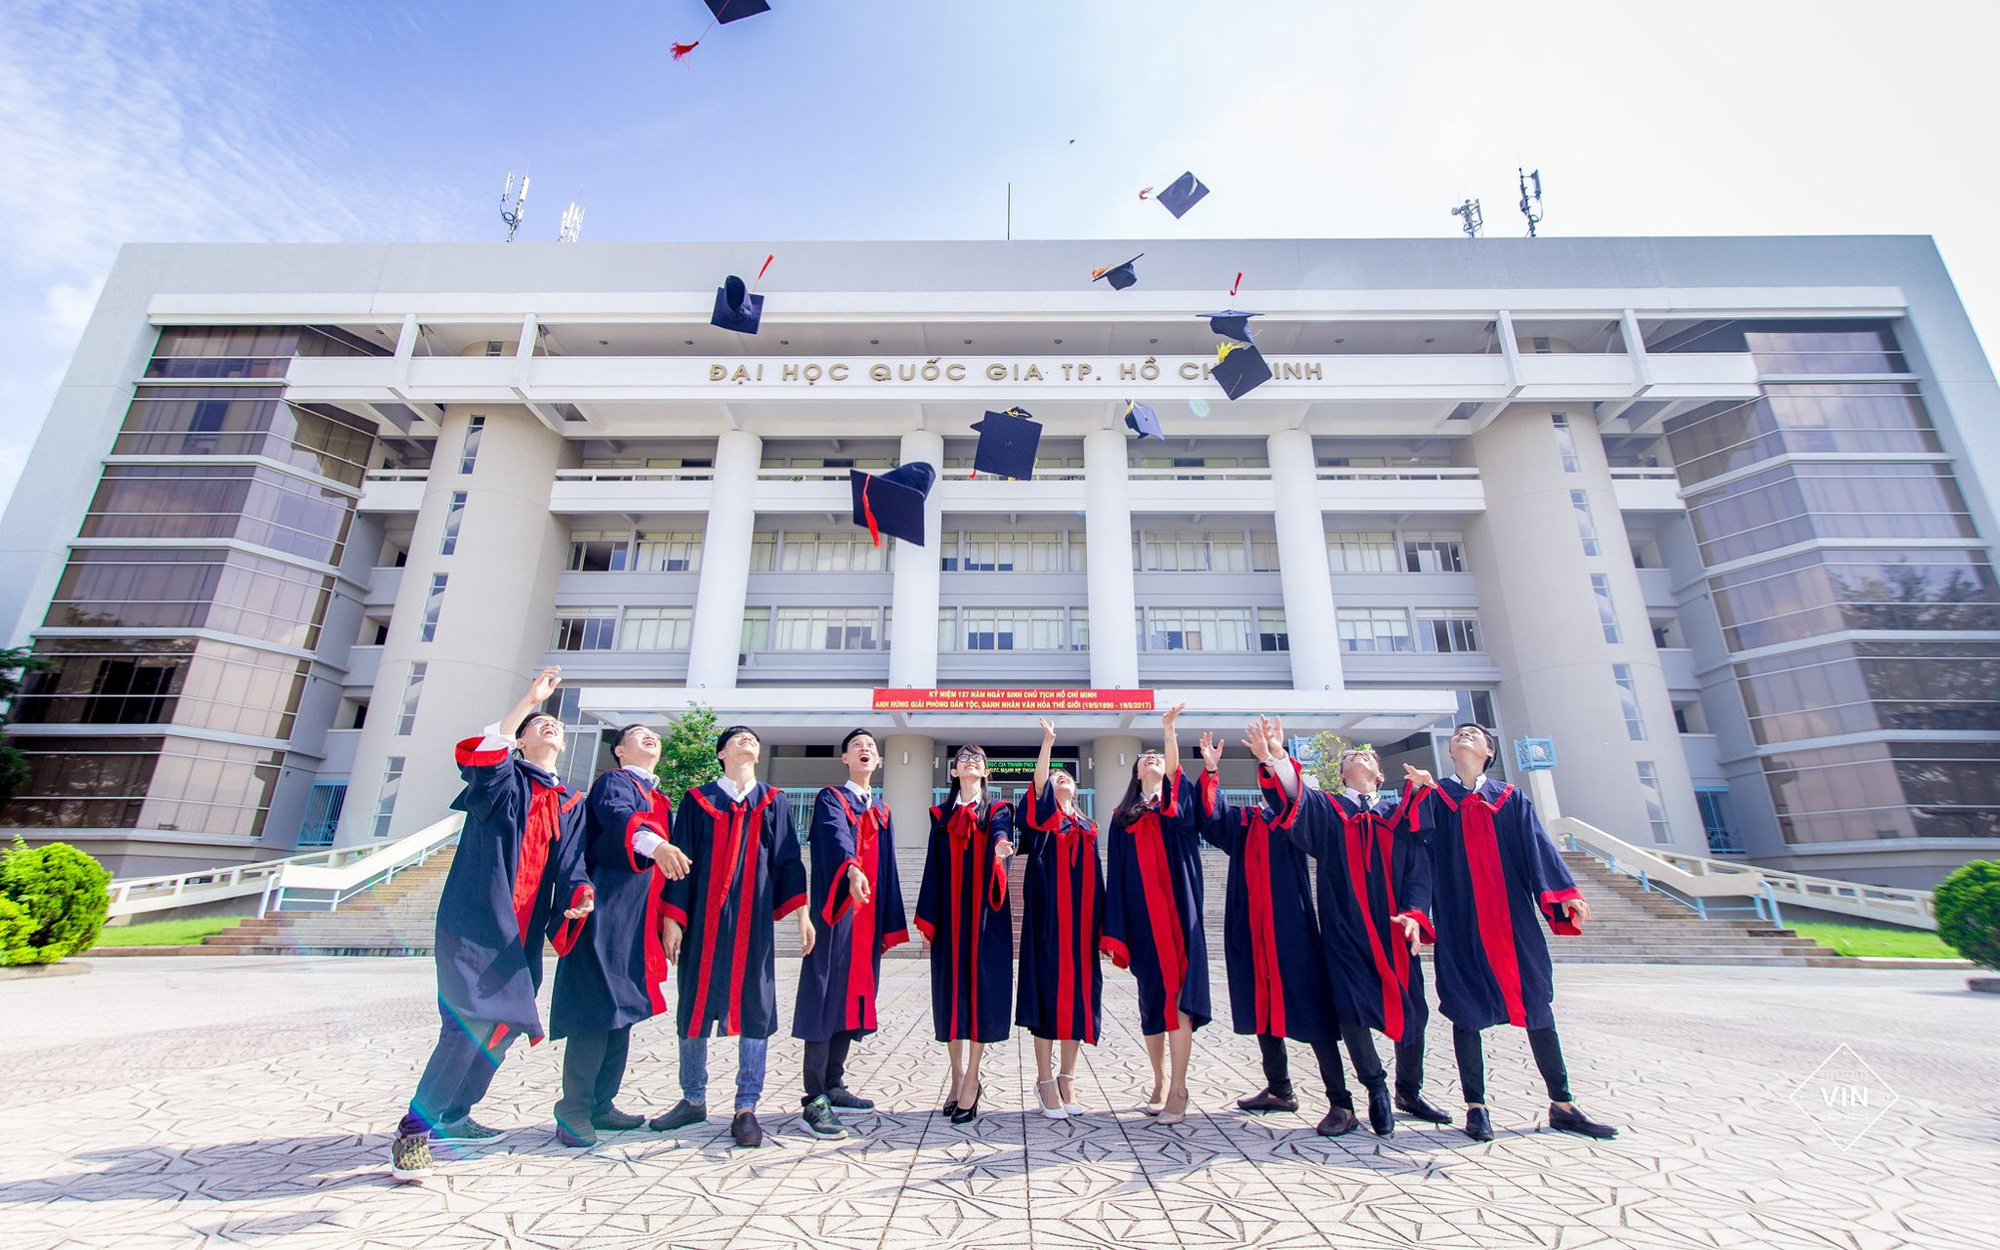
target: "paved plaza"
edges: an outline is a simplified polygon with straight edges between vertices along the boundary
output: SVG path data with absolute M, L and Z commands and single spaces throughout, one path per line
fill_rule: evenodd
M 1024 1036 L 989 1049 L 988 1088 L 977 1123 L 955 1128 L 934 1114 L 945 1078 L 943 1049 L 930 1041 L 924 965 L 891 960 L 880 1013 L 890 1028 L 855 1050 L 850 1083 L 883 1103 L 881 1113 L 849 1113 L 849 1141 L 810 1139 L 795 1119 L 799 1043 L 779 1038 L 765 1102 L 766 1148 L 731 1150 L 724 1115 L 685 1135 L 609 1134 L 587 1154 L 555 1145 L 549 1109 L 558 1089 L 558 1047 L 514 1048 L 479 1116 L 514 1132 L 489 1147 L 438 1147 L 439 1172 L 425 1185 L 395 1185 L 386 1174 L 387 1141 L 437 1029 L 428 960 L 182 959 L 99 960 L 88 975 L 0 982 L 0 1047 L 11 1130 L 0 1144 L 0 1246 L 769 1247 L 1205 1246 L 1480 1247 L 1842 1247 L 1855 1250 L 2000 1246 L 2000 998 L 1966 993 L 1965 973 L 1600 966 L 1560 968 L 1558 1008 L 1579 1102 L 1626 1132 L 1606 1145 L 1551 1132 L 1519 1031 L 1489 1034 L 1489 1086 L 1498 1138 L 1488 1145 L 1404 1119 L 1393 1138 L 1320 1139 L 1310 1130 L 1325 1107 L 1314 1082 L 1301 1080 L 1301 1112 L 1257 1119 L 1235 1112 L 1233 1099 L 1259 1086 L 1253 1043 L 1214 1026 L 1197 1035 L 1190 1121 L 1163 1127 L 1135 1110 L 1147 1084 L 1130 977 L 1108 970 L 1106 1044 L 1084 1054 L 1082 1119 L 1052 1123 L 1032 1113 L 1033 1051 Z M 670 1029 L 658 1022 L 636 1029 L 625 1107 L 658 1112 L 677 1097 Z M 1448 1030 L 1432 1030 L 1430 1095 L 1456 1109 Z M 711 1103 L 727 1107 L 735 1062 L 727 1044 L 712 1055 Z M 1295 1048 L 1294 1078 L 1311 1073 L 1310 1055 Z

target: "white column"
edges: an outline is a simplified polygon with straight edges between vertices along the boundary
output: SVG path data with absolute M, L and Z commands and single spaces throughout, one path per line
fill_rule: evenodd
M 754 494 L 761 457 L 761 437 L 742 430 L 722 432 L 717 441 L 711 497 L 691 633 L 687 686 L 690 691 L 735 689 L 744 610 L 755 523 Z
M 941 567 L 938 552 L 943 523 L 940 493 L 934 489 L 925 508 L 926 547 L 895 540 L 892 607 L 888 684 L 897 688 L 927 688 L 936 686 L 938 658 L 937 644 Z M 944 448 L 942 435 L 926 429 L 905 433 L 900 444 L 900 463 L 926 462 L 941 468 Z
M 1122 797 L 1132 775 L 1132 765 L 1142 747 L 1142 740 L 1136 736 L 1125 734 L 1104 734 L 1092 739 L 1089 750 L 1091 767 L 1086 783 L 1094 789 L 1095 816 L 1101 828 L 1107 828 L 1110 813 Z
M 1316 462 L 1311 438 L 1304 430 L 1282 430 L 1269 435 L 1268 450 L 1273 482 L 1275 527 L 1295 691 L 1340 692 L 1344 687 L 1336 627 L 1324 521 L 1317 499 Z
M 935 743 L 931 737 L 914 734 L 891 734 L 883 740 L 884 762 L 881 776 L 883 797 L 895 817 L 896 857 L 907 907 L 914 907 L 928 844 L 928 810 L 932 803 Z
M 1131 688 L 1139 686 L 1138 657 L 1134 616 L 1136 604 L 1131 555 L 1132 526 L 1127 473 L 1127 437 L 1122 429 L 1092 431 L 1084 440 L 1086 473 L 1086 529 L 1091 682 L 1095 688 Z

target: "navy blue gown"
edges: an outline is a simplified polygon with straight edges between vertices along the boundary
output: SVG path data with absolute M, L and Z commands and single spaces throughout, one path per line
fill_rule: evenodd
M 866 806 L 846 787 L 824 787 L 816 797 L 810 832 L 810 910 L 816 930 L 815 948 L 801 962 L 791 1036 L 823 1043 L 842 1033 L 863 1036 L 878 1029 L 876 1009 L 882 954 L 909 939 L 894 848 L 893 822 L 888 807 L 872 798 Z M 870 885 L 870 901 L 860 904 L 852 895 L 848 873 L 855 864 L 861 867 Z
M 1159 807 L 1142 812 L 1135 820 L 1123 824 L 1114 812 L 1106 847 L 1107 877 L 1104 949 L 1118 968 L 1130 968 L 1137 982 L 1142 1034 L 1152 1035 L 1169 1031 L 1179 1020 L 1169 1016 L 1170 1007 L 1187 1015 L 1197 1029 L 1211 1020 L 1208 962 L 1202 915 L 1204 890 L 1201 863 L 1198 799 L 1183 773 L 1177 772 L 1170 786 L 1164 787 Z
M 1026 860 L 1016 1022 L 1038 1038 L 1098 1043 L 1103 984 L 1099 953 L 1105 907 L 1103 874 L 1097 851 L 1097 826 L 1092 820 L 1059 809 L 1052 783 L 1045 783 L 1040 792 L 1027 794 L 1021 811 L 1020 844 Z
M 930 836 L 914 921 L 929 941 L 934 1025 L 937 1041 L 970 1040 L 986 1043 L 1004 1040 L 1010 1032 L 1012 985 L 1012 911 L 1005 862 L 993 853 L 1000 842 L 1012 840 L 1012 809 L 1003 802 L 930 809 Z
M 551 1010 L 551 1036 L 610 1032 L 665 1011 L 663 984 L 668 973 L 660 936 L 663 878 L 652 859 L 635 857 L 631 847 L 632 832 L 643 828 L 669 841 L 673 811 L 665 796 L 623 767 L 605 772 L 593 783 L 587 803 L 587 863 L 596 894 L 595 911 L 586 919 L 580 943 L 557 967 Z
M 689 789 L 676 811 L 671 841 L 693 859 L 689 874 L 665 885 L 663 915 L 681 925 L 684 934 L 677 971 L 677 1036 L 691 1038 L 714 1034 L 768 1038 L 777 1031 L 774 923 L 806 903 L 806 875 L 784 792 L 759 782 L 739 803 L 717 782 Z

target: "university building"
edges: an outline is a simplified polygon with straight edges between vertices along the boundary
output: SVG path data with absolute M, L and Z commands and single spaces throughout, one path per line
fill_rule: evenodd
M 1883 884 L 1926 886 L 1964 859 L 2000 854 L 2000 609 L 1992 569 L 2000 412 L 1993 374 L 1928 238 L 1794 238 L 788 244 L 138 245 L 122 251 L 3 521 L 0 624 L 39 655 L 8 730 L 33 769 L 0 825 L 90 848 L 127 876 L 399 838 L 440 820 L 459 786 L 450 745 L 501 715 L 542 664 L 562 664 L 571 778 L 609 766 L 600 731 L 704 707 L 763 731 L 767 781 L 804 791 L 842 776 L 833 744 L 856 724 L 877 731 L 908 860 L 957 746 L 982 743 L 1019 791 L 1047 708 L 1101 815 L 1119 796 L 1162 708 L 1185 700 L 1184 750 L 1207 728 L 1229 738 L 1227 786 L 1252 784 L 1241 725 L 1267 711 L 1299 738 L 1327 730 L 1438 772 L 1450 724 L 1478 718 L 1503 738 L 1495 770 L 1626 841 Z M 935 464 L 924 546 L 870 538 L 850 520 L 850 471 Z M 1207 322 L 1237 270 L 1273 380 L 1232 402 L 1210 375 L 1219 339 Z M 1045 427 L 1032 481 L 973 473 L 974 420 L 1016 406 Z M 771 253 L 759 335 L 710 326 L 716 287 Z M 1143 249 L 1140 285 L 1111 292 L 1089 271 Z M 1129 399 L 1157 410 L 1166 439 L 1138 439 L 1122 420 Z M 1550 740 L 1554 769 L 1524 773 L 1514 742 Z

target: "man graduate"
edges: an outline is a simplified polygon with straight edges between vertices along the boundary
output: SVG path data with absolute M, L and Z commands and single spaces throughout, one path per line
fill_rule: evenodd
M 561 669 L 543 669 L 507 716 L 456 746 L 456 760 L 467 787 L 451 806 L 466 816 L 439 903 L 434 948 L 442 1029 L 392 1147 L 392 1175 L 399 1180 L 419 1180 L 432 1170 L 428 1140 L 480 1142 L 501 1134 L 470 1119 L 470 1110 L 484 1097 L 507 1048 L 520 1035 L 538 1043 L 544 1034 L 537 1005 L 544 941 L 553 941 L 559 955 L 571 950 L 594 901 L 584 862 L 582 796 L 569 791 L 552 774 L 565 742 L 561 720 L 536 708 L 555 693 Z
M 558 965 L 551 1010 L 551 1036 L 565 1039 L 562 1098 L 555 1107 L 558 1139 L 568 1147 L 594 1145 L 597 1130 L 627 1130 L 641 1127 L 646 1119 L 613 1106 L 626 1068 L 632 1024 L 665 1010 L 662 986 L 668 971 L 660 934 L 664 883 L 686 875 L 689 858 L 668 840 L 673 813 L 653 771 L 661 756 L 661 740 L 651 728 L 634 723 L 619 729 L 612 750 L 620 766 L 601 775 L 592 786 L 586 806 L 586 859 L 597 902 L 576 949 Z
M 1498 745 L 1492 733 L 1477 724 L 1460 724 L 1455 729 L 1448 748 L 1457 775 L 1442 782 L 1427 799 L 1423 822 L 1434 830 L 1427 841 L 1437 942 L 1435 964 L 1440 1011 L 1453 1022 L 1454 1047 L 1467 1109 L 1466 1134 L 1478 1141 L 1492 1140 L 1491 1120 L 1485 1102 L 1482 1030 L 1502 1023 L 1527 1029 L 1530 1048 L 1550 1098 L 1549 1127 L 1596 1138 L 1615 1137 L 1616 1128 L 1593 1121 L 1572 1102 L 1552 1008 L 1552 966 L 1539 920 L 1559 934 L 1576 934 L 1590 911 L 1526 795 L 1483 775 Z
M 736 1144 L 749 1149 L 762 1145 L 763 1133 L 754 1113 L 764 1085 L 768 1040 L 777 1030 L 774 921 L 801 910 L 806 902 L 806 874 L 785 794 L 754 777 L 762 742 L 751 728 L 735 724 L 722 732 L 715 747 L 724 775 L 685 794 L 676 812 L 670 840 L 692 858 L 691 872 L 665 885 L 664 957 L 677 964 L 677 1023 L 682 1101 L 649 1123 L 656 1132 L 677 1129 L 706 1120 L 707 1044 L 711 1028 L 720 1036 L 739 1035 L 739 1067 L 731 1131 Z M 808 914 L 797 916 L 802 953 L 811 954 L 816 932 Z
M 839 755 L 849 774 L 843 786 L 822 788 L 816 796 L 809 836 L 811 874 L 808 909 L 817 935 L 801 965 L 791 1035 L 804 1041 L 802 1117 L 809 1130 L 819 1137 L 840 1138 L 847 1135 L 835 1109 L 870 1110 L 875 1103 L 852 1092 L 845 1084 L 845 1061 L 852 1041 L 877 1030 L 876 1003 L 882 952 L 908 940 L 889 809 L 875 799 L 869 781 L 882 760 L 875 736 L 857 727 L 843 738 Z

